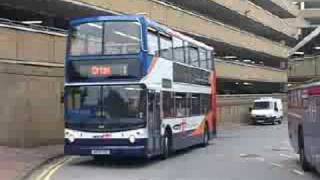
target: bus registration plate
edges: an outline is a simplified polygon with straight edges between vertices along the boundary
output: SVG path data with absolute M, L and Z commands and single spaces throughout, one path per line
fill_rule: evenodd
M 110 150 L 92 150 L 91 153 L 93 155 L 110 155 L 111 154 Z

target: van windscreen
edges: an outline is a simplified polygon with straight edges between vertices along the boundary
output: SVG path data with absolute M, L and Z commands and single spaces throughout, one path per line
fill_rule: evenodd
M 259 102 L 255 102 L 254 104 L 254 108 L 252 108 L 256 110 L 263 109 L 269 109 L 270 107 L 270 102 L 266 101 L 265 102 L 261 101 Z

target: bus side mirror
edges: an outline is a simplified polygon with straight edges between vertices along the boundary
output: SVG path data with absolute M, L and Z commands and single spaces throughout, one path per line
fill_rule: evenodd
M 253 111 L 252 110 L 252 107 L 249 107 L 249 112 Z

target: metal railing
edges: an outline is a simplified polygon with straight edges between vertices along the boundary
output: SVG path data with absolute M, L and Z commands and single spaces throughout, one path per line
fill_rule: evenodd
M 4 25 L 13 26 L 11 27 L 29 28 L 31 29 L 40 31 L 45 32 L 51 32 L 49 33 L 55 32 L 53 33 L 67 34 L 67 31 L 63 29 L 52 27 L 39 25 L 37 24 L 30 24 L 24 23 L 20 21 L 17 21 L 4 18 L 0 18 L 0 24 Z

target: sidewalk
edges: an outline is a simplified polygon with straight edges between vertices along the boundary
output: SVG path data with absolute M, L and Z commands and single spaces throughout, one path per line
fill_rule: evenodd
M 20 180 L 33 170 L 41 165 L 51 159 L 63 155 L 63 145 L 55 145 L 53 146 L 46 146 L 35 148 L 28 148 L 24 149 L 16 148 L 11 148 L 0 146 L 0 180 Z

